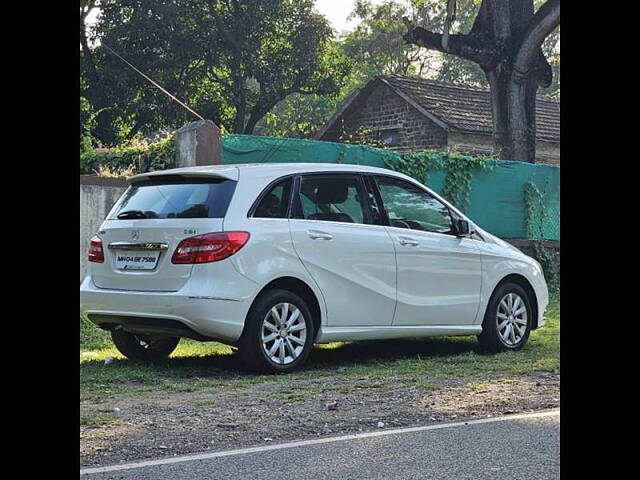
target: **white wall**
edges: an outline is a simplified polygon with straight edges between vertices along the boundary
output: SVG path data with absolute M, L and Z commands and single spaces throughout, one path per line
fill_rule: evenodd
M 80 283 L 84 278 L 86 272 L 87 254 L 87 250 L 90 238 L 97 233 L 101 224 L 111 208 L 126 189 L 124 186 L 89 184 L 84 184 L 81 178 L 80 191 Z

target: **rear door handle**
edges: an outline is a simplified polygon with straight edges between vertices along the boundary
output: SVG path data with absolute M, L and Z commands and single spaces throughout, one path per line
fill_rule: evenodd
M 334 238 L 333 237 L 332 235 L 322 231 L 316 230 L 310 230 L 307 232 L 310 238 L 315 240 L 316 239 L 330 240 Z
M 413 239 L 406 237 L 399 237 L 398 240 L 401 245 L 406 246 L 418 246 L 419 242 Z

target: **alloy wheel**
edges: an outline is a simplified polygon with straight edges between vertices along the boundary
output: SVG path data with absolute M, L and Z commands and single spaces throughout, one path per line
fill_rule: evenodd
M 515 346 L 522 340 L 527 330 L 528 314 L 525 302 L 517 293 L 508 293 L 503 297 L 499 303 L 496 316 L 497 326 L 500 337 L 504 344 L 508 346 Z
M 306 341 L 307 330 L 305 319 L 301 311 L 295 305 L 285 302 L 277 304 L 271 308 L 264 318 L 261 330 L 261 336 L 262 346 L 265 354 L 273 363 L 281 365 L 286 365 L 295 361 L 303 352 Z

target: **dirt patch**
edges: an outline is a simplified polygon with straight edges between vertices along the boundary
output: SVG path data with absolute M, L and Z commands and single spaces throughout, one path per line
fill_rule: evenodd
M 397 376 L 385 379 L 319 377 L 312 380 L 289 382 L 285 380 L 231 388 L 219 387 L 206 392 L 190 393 L 164 393 L 150 392 L 132 396 L 121 395 L 98 402 L 94 400 L 81 402 L 81 464 L 91 466 L 207 451 L 262 445 L 269 443 L 361 432 L 375 430 L 380 420 L 388 428 L 421 425 L 463 418 L 475 418 L 555 408 L 559 406 L 559 373 L 538 373 L 524 376 L 494 377 L 436 380 Z M 335 410 L 326 408 L 330 402 L 338 402 Z M 108 418 L 104 425 L 100 425 L 100 418 Z

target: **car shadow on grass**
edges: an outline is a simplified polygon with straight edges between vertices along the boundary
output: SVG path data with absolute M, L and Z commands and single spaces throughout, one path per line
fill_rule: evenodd
M 480 352 L 479 346 L 473 337 L 447 337 L 435 339 L 417 339 L 372 341 L 345 343 L 338 346 L 314 348 L 307 362 L 307 367 L 332 365 L 337 366 L 347 366 L 351 364 L 372 363 L 413 359 L 419 358 L 425 360 L 436 357 L 451 356 Z
M 456 361 L 456 356 L 481 353 L 476 339 L 472 337 L 442 337 L 440 338 L 355 342 L 331 344 L 314 348 L 306 362 L 298 372 L 304 376 L 328 374 L 338 371 L 348 373 L 355 370 L 369 367 L 392 366 L 400 362 L 423 361 L 450 356 L 452 361 Z M 103 360 L 88 360 L 83 362 L 81 370 L 85 380 L 91 383 L 108 382 L 134 382 L 165 381 L 178 378 L 183 381 L 188 379 L 217 380 L 244 379 L 248 381 L 266 379 L 270 376 L 252 374 L 245 369 L 239 355 L 235 353 L 215 353 L 198 356 L 174 356 L 166 360 L 154 362 L 135 361 L 126 359 L 116 359 L 106 366 Z

